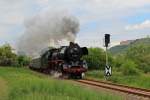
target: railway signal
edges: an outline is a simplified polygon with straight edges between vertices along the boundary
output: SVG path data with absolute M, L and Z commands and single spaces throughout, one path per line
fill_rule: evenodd
M 105 46 L 107 49 L 109 42 L 110 44 L 110 34 L 105 34 Z
M 108 52 L 107 54 L 108 50 L 108 47 L 110 43 L 110 34 L 105 34 L 105 40 L 106 54 L 106 59 L 105 72 L 105 76 L 111 76 L 112 73 L 111 68 L 109 65 L 108 60 Z

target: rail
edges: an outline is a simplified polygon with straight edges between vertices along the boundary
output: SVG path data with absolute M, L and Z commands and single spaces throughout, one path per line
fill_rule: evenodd
M 83 79 L 81 80 L 77 80 L 77 82 L 78 82 L 90 85 L 100 87 L 109 89 L 118 91 L 122 92 L 136 95 L 150 98 L 150 90 L 148 89 L 143 89 L 134 87 L 126 86 L 118 84 L 110 83 L 111 82 L 98 81 L 87 79 Z

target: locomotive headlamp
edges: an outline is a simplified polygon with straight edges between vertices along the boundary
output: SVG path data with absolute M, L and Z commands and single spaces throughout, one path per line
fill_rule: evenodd
M 87 68 L 87 63 L 84 59 L 83 61 L 83 67 L 86 68 Z
M 83 64 L 83 67 L 86 68 L 87 68 L 87 64 Z
M 65 64 L 63 64 L 63 69 L 67 69 L 67 65 Z
M 71 65 L 68 65 L 69 68 L 71 68 Z

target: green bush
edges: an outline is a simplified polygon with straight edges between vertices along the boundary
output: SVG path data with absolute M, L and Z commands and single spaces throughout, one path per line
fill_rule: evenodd
M 138 66 L 142 67 L 140 68 L 143 72 L 144 70 L 144 73 L 150 73 L 150 64 L 142 63 Z
M 17 65 L 17 66 L 21 66 L 20 67 L 24 66 L 28 66 L 30 62 L 31 58 L 24 55 L 21 55 L 17 57 L 17 62 L 18 60 Z
M 88 55 L 83 57 L 83 59 L 85 59 L 87 61 L 89 69 L 104 69 L 105 65 L 105 51 L 103 49 L 99 48 L 88 48 L 89 54 Z M 111 55 L 109 53 L 109 57 L 110 65 L 113 63 L 113 59 Z
M 134 61 L 138 66 L 137 68 L 145 72 L 146 73 L 150 72 L 150 60 L 149 62 L 150 58 L 150 45 L 138 44 L 139 45 L 134 45 L 129 48 L 125 56 L 126 56 L 127 59 L 130 59 Z
M 28 57 L 24 55 L 18 56 L 18 55 L 14 53 L 12 47 L 8 44 L 6 44 L 0 47 L 0 65 L 3 66 L 17 66 L 18 67 L 23 66 L 27 66 L 29 63 L 31 59 Z
M 12 49 L 10 45 L 8 44 L 6 44 L 0 47 L 0 65 L 5 66 L 10 66 L 15 65 L 17 58 L 16 60 L 17 56 L 16 54 L 12 52 Z
M 129 60 L 126 60 L 121 66 L 121 70 L 123 75 L 139 75 L 140 73 L 140 72 L 137 68 L 137 63 L 136 65 L 133 61 Z
M 123 63 L 124 63 L 125 59 L 124 55 L 120 55 L 122 54 L 115 56 L 114 55 L 113 66 L 118 69 L 119 69 Z

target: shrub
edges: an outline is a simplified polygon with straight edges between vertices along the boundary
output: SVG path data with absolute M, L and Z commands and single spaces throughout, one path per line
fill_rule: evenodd
M 89 53 L 88 55 L 83 57 L 83 59 L 85 59 L 87 61 L 89 69 L 104 69 L 105 65 L 105 51 L 103 49 L 99 48 L 90 48 L 88 49 Z M 113 59 L 111 55 L 109 53 L 109 60 L 111 64 L 113 61 Z
M 10 66 L 15 64 L 17 56 L 16 54 L 12 52 L 12 49 L 10 45 L 8 44 L 6 44 L 0 47 L 0 65 L 3 66 Z
M 144 63 L 140 63 L 140 65 L 139 65 L 141 70 L 145 72 L 143 73 L 149 73 L 150 71 L 150 65 L 143 62 Z
M 19 66 L 20 66 L 20 67 L 29 65 L 31 59 L 28 57 L 24 55 L 21 55 L 17 57 L 18 64 L 16 65 Z
M 119 69 L 124 62 L 125 60 L 124 55 L 120 55 L 122 54 L 115 56 L 113 61 L 113 65 L 114 67 Z
M 130 59 L 135 62 L 138 66 L 137 68 L 145 72 L 146 73 L 150 72 L 150 60 L 149 62 L 150 56 L 150 45 L 138 44 L 139 45 L 134 45 L 129 48 L 125 56 L 126 56 L 127 59 Z
M 12 47 L 8 44 L 4 44 L 4 45 L 0 47 L 0 66 L 17 66 L 18 67 L 23 66 L 27 66 L 29 63 L 31 59 L 28 57 L 24 55 L 22 55 L 18 56 L 18 55 L 14 53 Z
M 126 60 L 121 66 L 121 70 L 123 75 L 139 75 L 140 73 L 140 72 L 137 68 L 137 66 L 134 62 L 130 60 Z

